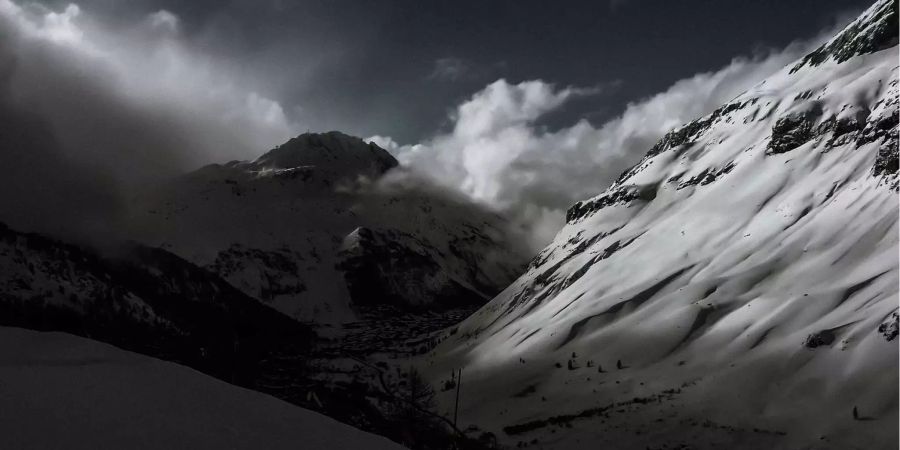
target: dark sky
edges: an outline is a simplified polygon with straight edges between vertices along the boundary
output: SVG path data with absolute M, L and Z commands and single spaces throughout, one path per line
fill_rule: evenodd
M 409 172 L 505 214 L 530 232 L 540 246 L 556 232 L 569 205 L 600 193 L 670 129 L 705 114 L 800 57 L 866 8 L 871 0 L 619 0 L 565 1 L 562 5 L 526 0 L 429 1 L 263 0 L 77 0 L 0 0 L 0 115 L 15 126 L 0 130 L 0 153 L 21 170 L 0 180 L 0 219 L 30 230 L 45 224 L 102 236 L 133 192 L 209 163 L 254 158 L 302 131 L 339 130 L 365 138 L 371 137 L 394 153 Z
M 538 78 L 561 86 L 616 86 L 604 95 L 578 100 L 545 120 L 550 127 L 569 125 L 582 116 L 597 124 L 621 112 L 626 103 L 659 92 L 679 79 L 722 67 L 734 57 L 782 47 L 794 40 L 808 38 L 869 6 L 869 0 L 636 0 L 547 2 L 543 1 L 419 1 L 409 0 L 357 1 L 326 0 L 210 1 L 143 0 L 135 2 L 84 0 L 79 3 L 85 11 L 125 24 L 161 8 L 175 13 L 181 19 L 181 31 L 193 46 L 229 62 L 231 70 L 254 82 L 263 94 L 281 102 L 290 118 L 312 130 L 341 129 L 355 135 L 391 135 L 400 143 L 417 142 L 446 125 L 448 110 L 499 77 L 514 82 Z

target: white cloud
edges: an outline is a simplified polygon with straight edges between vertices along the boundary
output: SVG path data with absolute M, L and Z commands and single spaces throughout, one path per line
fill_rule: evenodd
M 56 12 L 33 2 L 23 7 L 9 0 L 0 0 L 0 118 L 17 133 L 0 133 L 0 155 L 10 167 L 20 167 L 0 179 L 0 220 L 26 228 L 57 227 L 61 230 L 110 224 L 119 206 L 134 190 L 156 179 L 212 162 L 251 158 L 289 138 L 298 127 L 288 120 L 280 104 L 255 89 L 251 80 L 237 79 L 221 62 L 193 50 L 178 33 L 178 18 L 168 11 L 159 11 L 115 29 L 73 3 Z
M 286 140 L 298 127 L 289 121 L 279 103 L 263 95 L 244 82 L 230 76 L 217 61 L 191 50 L 178 36 L 178 17 L 164 9 L 147 15 L 143 26 L 136 24 L 127 31 L 106 29 L 75 4 L 68 5 L 60 13 L 40 7 L 23 8 L 9 0 L 0 0 L 0 29 L 7 38 L 0 44 L 0 51 L 18 62 L 12 65 L 8 88 L 16 100 L 51 122 L 58 138 L 74 156 L 83 156 L 84 147 L 97 147 L 96 142 L 79 140 L 87 121 L 93 120 L 99 130 L 112 124 L 162 138 L 169 148 L 157 148 L 158 158 L 181 161 L 186 166 L 232 158 L 249 158 Z M 130 142 L 120 148 L 109 148 L 119 159 L 135 156 L 127 153 L 134 143 Z
M 81 12 L 79 7 L 74 4 L 69 4 L 62 13 L 48 12 L 43 19 L 43 25 L 41 29 L 49 39 L 59 42 L 69 42 L 73 43 L 80 42 L 83 36 L 83 32 L 74 24 L 74 19 L 79 16 Z
M 364 139 L 366 142 L 373 143 L 386 150 L 393 153 L 399 148 L 399 144 L 390 137 L 386 136 L 376 135 Z
M 502 79 L 490 84 L 457 107 L 451 115 L 454 125 L 451 131 L 415 145 L 399 145 L 388 137 L 379 137 L 404 165 L 472 198 L 507 213 L 532 232 L 535 246 L 544 245 L 561 226 L 565 209 L 575 202 L 600 193 L 624 170 L 636 162 L 670 129 L 708 113 L 802 55 L 811 45 L 795 44 L 782 50 L 751 58 L 738 58 L 719 70 L 700 74 L 676 82 L 665 91 L 628 105 L 621 115 L 597 127 L 583 120 L 559 130 L 547 131 L 535 125 L 546 114 L 561 107 L 574 96 L 595 93 L 600 89 L 557 88 L 541 79 L 512 84 Z
M 178 17 L 174 14 L 166 10 L 159 10 L 159 11 L 152 13 L 148 16 L 149 23 L 151 27 L 170 33 L 175 33 L 178 31 L 179 23 Z
M 484 81 L 492 79 L 507 70 L 507 63 L 501 60 L 489 64 L 476 62 L 462 58 L 456 57 L 444 57 L 434 60 L 433 65 L 426 79 L 445 82 L 471 81 L 480 80 Z
M 448 81 L 457 81 L 466 78 L 471 75 L 471 68 L 470 64 L 460 58 L 450 57 L 446 57 L 435 60 L 433 69 L 427 78 Z

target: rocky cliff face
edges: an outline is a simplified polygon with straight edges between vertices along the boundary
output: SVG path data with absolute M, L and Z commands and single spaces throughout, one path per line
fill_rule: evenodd
M 529 265 L 527 273 L 447 336 L 426 364 L 436 380 L 446 376 L 452 367 L 466 367 L 470 395 L 480 398 L 463 414 L 474 423 L 496 423 L 496 431 L 510 443 L 538 441 L 547 448 L 572 448 L 589 444 L 641 448 L 688 442 L 700 448 L 804 447 L 896 446 L 896 423 L 898 366 L 895 332 L 898 295 L 898 106 L 897 1 L 880 1 L 829 42 L 713 112 L 667 134 L 643 159 L 597 197 L 577 203 L 568 211 L 566 227 Z M 855 406 L 870 413 L 873 423 L 853 422 L 849 413 Z M 704 429 L 699 439 L 691 430 Z

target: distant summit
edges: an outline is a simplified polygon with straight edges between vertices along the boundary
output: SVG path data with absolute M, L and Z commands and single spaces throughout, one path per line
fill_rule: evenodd
M 384 149 L 373 143 L 368 143 L 359 138 L 335 131 L 324 133 L 304 133 L 271 150 L 250 163 L 246 163 L 247 168 L 258 170 L 272 169 L 271 170 L 307 167 L 344 174 L 353 173 L 360 175 L 379 176 L 398 165 L 398 161 Z

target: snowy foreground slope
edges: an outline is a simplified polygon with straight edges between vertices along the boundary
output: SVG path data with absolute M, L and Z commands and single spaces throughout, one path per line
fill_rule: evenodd
M 320 323 L 339 323 L 357 320 L 360 308 L 390 306 L 407 312 L 481 306 L 519 275 L 527 259 L 514 240 L 505 236 L 502 218 L 433 189 L 393 176 L 397 161 L 381 147 L 338 132 L 303 134 L 253 160 L 210 165 L 135 199 L 131 223 L 135 239 L 151 246 L 159 246 L 220 275 L 243 292 L 299 320 Z
M 0 326 L 0 425 L 3 447 L 13 449 L 308 449 L 396 449 L 403 448 L 382 437 L 362 432 L 314 412 L 299 408 L 266 395 L 233 386 L 185 367 L 121 350 L 108 345 L 62 333 L 44 333 Z
M 464 368 L 460 420 L 493 429 L 502 443 L 545 448 L 581 448 L 598 443 L 613 448 L 762 448 L 897 448 L 898 398 L 898 98 L 897 1 L 880 1 L 820 49 L 784 69 L 710 114 L 669 133 L 602 195 L 573 205 L 556 239 L 533 260 L 526 273 L 484 307 L 445 336 L 446 340 L 420 363 L 434 381 L 446 379 L 453 368 Z M 445 394 L 441 401 L 449 411 L 453 394 Z

